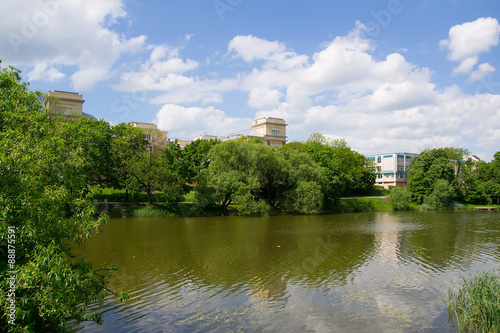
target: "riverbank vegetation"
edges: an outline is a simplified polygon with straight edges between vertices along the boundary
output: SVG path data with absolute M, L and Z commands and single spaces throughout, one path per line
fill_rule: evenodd
M 470 278 L 464 278 L 462 285 L 451 287 L 448 293 L 447 307 L 451 315 L 456 321 L 460 332 L 498 332 L 500 329 L 500 297 L 500 276 L 494 272 L 481 272 Z

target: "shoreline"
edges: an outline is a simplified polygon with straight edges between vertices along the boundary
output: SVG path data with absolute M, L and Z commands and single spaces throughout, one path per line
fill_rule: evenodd
M 154 218 L 165 217 L 213 217 L 222 215 L 220 207 L 212 207 L 201 209 L 198 208 L 196 202 L 180 202 L 176 204 L 168 206 L 160 202 L 149 205 L 145 202 L 98 202 L 96 214 L 100 214 L 105 211 L 113 218 L 126 218 L 141 217 L 146 218 L 150 217 Z M 329 214 L 358 213 L 364 212 L 393 211 L 389 200 L 385 196 L 377 197 L 356 197 L 340 198 L 339 210 L 322 212 L 316 215 Z M 447 209 L 450 211 L 455 211 L 500 212 L 499 205 L 476 205 L 456 204 Z M 415 205 L 408 211 L 430 211 L 435 209 L 425 205 L 419 206 Z M 237 204 L 229 209 L 226 216 L 245 216 L 237 212 Z M 282 215 L 290 214 L 285 211 L 273 210 L 269 212 L 269 216 Z M 292 214 L 295 215 L 309 215 L 307 214 Z

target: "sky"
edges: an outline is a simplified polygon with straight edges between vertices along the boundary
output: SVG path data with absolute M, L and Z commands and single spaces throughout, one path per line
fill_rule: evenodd
M 278 117 L 286 120 L 288 141 L 301 141 L 318 132 L 332 139 L 344 138 L 351 148 L 363 154 L 406 152 L 419 153 L 423 150 L 442 147 L 464 148 L 488 162 L 500 148 L 500 3 L 496 0 L 316 0 L 312 1 L 214 0 L 157 1 L 119 0 L 3 0 L 0 15 L 0 57 L 3 67 L 12 65 L 22 70 L 23 80 L 30 82 L 30 89 L 45 91 L 59 90 L 77 92 L 83 95 L 85 112 L 107 121 L 112 125 L 133 121 L 156 123 L 160 129 L 169 131 L 168 138 L 191 139 L 199 135 L 223 135 L 251 128 L 252 120 L 262 117 Z

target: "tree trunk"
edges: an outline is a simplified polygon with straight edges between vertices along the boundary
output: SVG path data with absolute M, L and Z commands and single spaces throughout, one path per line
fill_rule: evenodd
M 148 205 L 152 205 L 152 191 L 148 190 L 147 189 L 148 204 Z

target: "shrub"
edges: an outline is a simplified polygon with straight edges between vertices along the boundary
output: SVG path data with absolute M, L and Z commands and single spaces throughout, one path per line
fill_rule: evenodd
M 410 209 L 410 206 L 412 199 L 411 193 L 407 190 L 399 187 L 394 187 L 391 192 L 389 196 L 390 198 L 392 209 L 396 211 L 406 211 Z
M 455 193 L 452 187 L 447 180 L 438 180 L 435 184 L 433 190 L 431 194 L 425 198 L 424 202 L 429 205 L 436 209 L 443 209 L 447 208 L 450 204 Z

